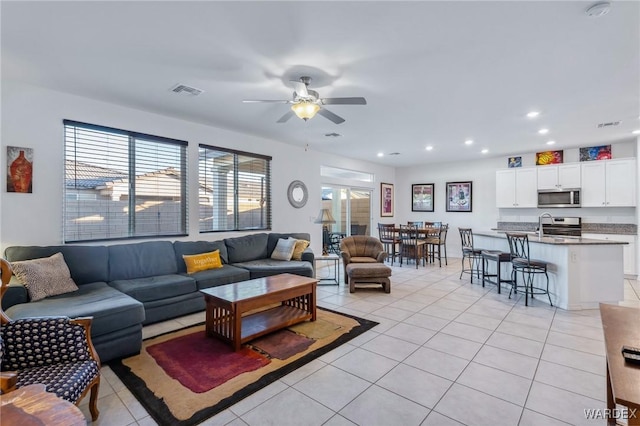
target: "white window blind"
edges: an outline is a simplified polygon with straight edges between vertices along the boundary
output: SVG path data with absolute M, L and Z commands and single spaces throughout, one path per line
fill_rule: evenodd
M 244 230 L 271 229 L 271 208 L 270 187 L 271 173 L 270 169 L 271 157 L 223 149 L 200 144 L 199 149 L 199 210 L 199 232 Z
M 186 150 L 187 142 L 101 126 L 64 120 L 65 140 L 64 241 L 71 242 L 147 237 L 182 236 L 187 234 L 187 219 Z

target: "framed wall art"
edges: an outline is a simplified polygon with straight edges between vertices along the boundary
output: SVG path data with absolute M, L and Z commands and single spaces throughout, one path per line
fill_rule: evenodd
M 434 212 L 434 184 L 412 184 L 412 211 L 417 212 Z
M 33 174 L 33 149 L 21 147 L 7 146 L 7 192 L 26 193 L 33 193 L 33 188 L 32 178 Z
M 520 156 L 516 156 L 518 157 L 509 157 L 508 160 L 508 168 L 511 168 L 522 167 L 522 157 Z
M 543 165 L 558 164 L 563 163 L 563 150 L 558 150 L 556 151 L 548 151 L 540 152 L 536 153 L 536 165 Z
M 461 182 L 446 182 L 446 212 L 472 212 L 472 181 L 465 181 Z
M 605 145 L 601 146 L 597 146 L 582 148 L 579 149 L 579 155 L 580 161 L 589 161 L 610 159 L 612 158 L 611 145 Z
M 381 217 L 394 217 L 393 205 L 394 207 L 394 193 L 393 184 L 381 183 Z

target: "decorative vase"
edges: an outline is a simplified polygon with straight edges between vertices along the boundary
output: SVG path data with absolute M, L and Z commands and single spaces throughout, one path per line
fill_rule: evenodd
M 11 164 L 9 170 L 11 179 L 15 192 L 24 193 L 28 193 L 31 184 L 32 176 L 32 163 L 25 158 L 23 150 L 20 150 L 19 155 Z

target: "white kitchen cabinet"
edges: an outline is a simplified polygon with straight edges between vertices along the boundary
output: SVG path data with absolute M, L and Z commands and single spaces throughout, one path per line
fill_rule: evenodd
M 537 189 L 575 189 L 581 187 L 581 168 L 579 163 L 574 164 L 553 165 L 541 166 L 537 167 Z
M 581 191 L 581 203 L 582 207 L 623 207 L 628 206 L 632 207 L 636 205 L 636 199 L 635 195 L 636 191 L 636 159 L 623 159 L 619 160 L 605 160 L 581 163 L 581 178 L 582 182 Z
M 499 208 L 533 208 L 537 207 L 537 181 L 536 168 L 516 168 L 504 170 L 498 170 L 496 173 L 496 206 Z
M 636 235 L 604 234 L 583 233 L 581 237 L 585 238 L 601 240 L 621 241 L 629 243 L 623 246 L 623 252 L 624 274 L 627 275 L 637 275 L 636 258 Z

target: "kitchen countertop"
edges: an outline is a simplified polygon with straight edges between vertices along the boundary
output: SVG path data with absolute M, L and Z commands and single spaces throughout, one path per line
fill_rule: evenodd
M 628 244 L 627 242 L 619 241 L 590 239 L 581 237 L 559 236 L 548 236 L 538 237 L 537 232 L 527 231 L 520 231 L 512 230 L 508 231 L 498 230 L 493 230 L 489 231 L 473 231 L 474 235 L 506 239 L 506 232 L 518 233 L 521 232 L 529 235 L 529 241 L 533 243 L 549 244 L 554 245 L 619 245 Z

